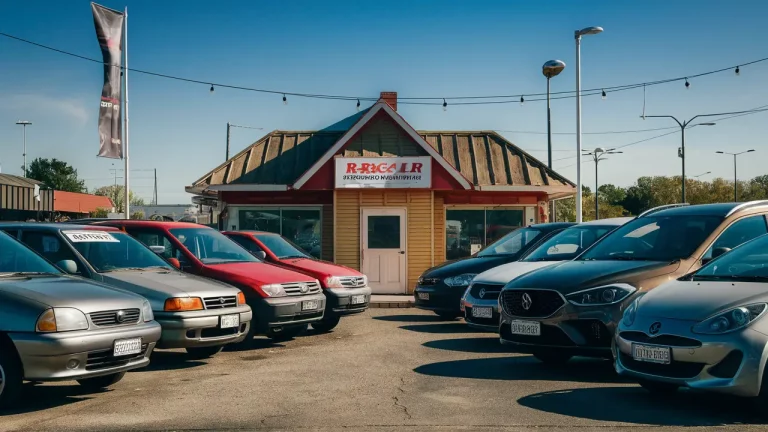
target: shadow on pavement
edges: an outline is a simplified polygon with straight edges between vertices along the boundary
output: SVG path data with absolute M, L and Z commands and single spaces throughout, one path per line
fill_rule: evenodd
M 4 409 L 0 409 L 0 418 L 4 416 L 29 413 L 40 411 L 92 399 L 87 395 L 95 393 L 84 389 L 84 388 L 76 384 L 63 386 L 37 385 L 26 383 L 22 389 L 22 397 L 16 404 L 16 406 Z
M 762 424 L 766 419 L 760 419 L 744 400 L 721 395 L 696 393 L 689 391 L 680 391 L 677 395 L 660 398 L 651 394 L 639 387 L 599 387 L 564 390 L 540 393 L 527 396 L 517 400 L 520 405 L 546 412 L 575 417 L 601 421 L 656 425 L 661 426 L 711 426 L 735 424 Z
M 130 371 L 128 372 L 145 372 L 162 371 L 188 369 L 208 364 L 204 361 L 196 360 L 188 360 L 186 352 L 156 351 L 151 354 L 150 363 L 147 367 Z
M 509 353 L 512 351 L 507 347 L 500 344 L 498 337 L 478 337 L 476 338 L 450 339 L 436 340 L 425 342 L 423 346 L 430 348 L 471 353 Z
M 541 363 L 532 356 L 524 355 L 517 356 L 461 360 L 433 363 L 420 366 L 413 371 L 424 375 L 457 378 L 519 381 L 535 381 L 539 380 L 552 381 L 599 383 L 614 383 L 631 382 L 618 376 L 615 372 L 611 362 L 603 360 L 577 358 L 572 360 L 562 367 L 548 366 Z
M 471 328 L 463 322 L 456 322 L 454 323 L 428 324 L 424 324 L 404 325 L 399 327 L 402 329 L 423 333 L 442 334 L 476 333 L 487 333 L 481 330 Z
M 252 340 L 250 344 L 246 343 L 240 344 L 229 344 L 224 347 L 224 351 L 229 352 L 238 352 L 254 350 L 260 349 L 279 348 L 285 347 L 284 343 L 276 342 L 268 338 L 257 337 Z
M 376 320 L 394 322 L 454 322 L 452 321 L 446 321 L 438 316 L 436 315 L 424 315 L 411 314 L 407 315 L 392 315 L 376 316 L 372 318 Z

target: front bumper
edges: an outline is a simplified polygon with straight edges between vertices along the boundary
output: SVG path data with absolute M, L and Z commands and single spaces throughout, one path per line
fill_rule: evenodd
M 425 286 L 417 285 L 414 290 L 415 307 L 420 309 L 438 312 L 443 312 L 461 314 L 460 305 L 461 299 L 468 286 L 456 287 L 448 286 L 441 281 L 438 284 Z M 428 299 L 420 298 L 420 294 L 428 295 Z
M 638 316 L 631 327 L 620 325 L 613 348 L 616 373 L 638 379 L 676 384 L 680 386 L 740 396 L 750 397 L 759 396 L 764 367 L 768 358 L 768 336 L 748 328 L 743 330 L 721 335 L 704 335 L 692 333 L 691 328 L 696 322 L 678 320 L 645 318 Z M 632 347 L 636 342 L 644 345 L 670 347 L 671 359 L 669 364 L 661 364 L 638 361 L 633 358 Z M 662 332 L 654 337 L 649 336 L 646 332 L 654 322 L 660 322 Z
M 248 332 L 253 315 L 250 307 L 245 305 L 232 308 L 227 308 L 180 312 L 155 312 L 155 318 L 162 327 L 162 335 L 157 345 L 159 349 L 208 347 L 235 343 L 243 340 Z M 221 316 L 239 314 L 240 326 L 231 328 L 220 328 Z
M 572 305 L 558 294 L 562 299 L 562 305 L 545 317 L 512 315 L 506 307 L 502 307 L 499 329 L 501 343 L 511 346 L 515 351 L 523 353 L 531 353 L 554 350 L 576 356 L 581 356 L 603 358 L 612 358 L 611 346 L 616 327 L 622 316 L 624 310 L 634 299 L 634 295 L 613 305 L 591 306 L 587 307 Z M 531 321 L 539 322 L 541 330 L 540 335 L 535 336 L 511 334 L 510 322 L 514 320 Z M 504 292 L 502 292 L 502 299 L 499 303 L 503 305 Z
M 471 327 L 477 329 L 489 331 L 498 332 L 499 328 L 500 314 L 498 304 L 498 298 L 489 298 L 479 299 L 474 297 L 468 292 L 463 301 L 465 322 Z M 492 315 L 490 318 L 484 317 L 475 317 L 472 312 L 479 307 L 491 309 Z
M 364 312 L 369 306 L 371 295 L 371 288 L 366 286 L 358 288 L 331 288 L 323 290 L 326 300 L 326 314 L 331 313 L 338 315 L 349 315 Z M 352 297 L 364 296 L 364 303 L 352 304 Z
M 10 333 L 9 336 L 17 349 L 24 371 L 24 379 L 36 381 L 49 381 L 78 380 L 117 373 L 143 367 L 149 364 L 149 358 L 161 334 L 161 327 L 156 321 L 135 325 L 102 329 L 54 333 Z M 142 338 L 142 352 L 134 355 L 116 357 L 112 356 L 115 340 Z
M 287 328 L 319 321 L 323 318 L 326 301 L 325 293 L 319 292 L 319 293 L 301 296 L 293 296 L 261 298 L 252 300 L 250 304 L 256 315 L 256 319 L 254 320 L 255 330 L 257 334 L 265 334 L 271 329 L 276 329 Z M 309 300 L 317 301 L 319 306 L 315 309 L 309 310 L 302 310 L 302 303 Z

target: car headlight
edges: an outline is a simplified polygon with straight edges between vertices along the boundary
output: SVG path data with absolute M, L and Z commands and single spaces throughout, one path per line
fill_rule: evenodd
M 142 314 L 144 322 L 149 322 L 154 320 L 154 317 L 152 309 L 150 303 L 147 301 L 145 301 L 142 306 Z
M 627 284 L 614 284 L 610 285 L 592 288 L 567 295 L 566 298 L 572 304 L 580 306 L 590 306 L 614 304 L 623 300 L 636 291 L 636 288 Z
M 343 288 L 343 286 L 339 277 L 335 276 L 330 276 L 325 278 L 324 282 L 326 288 Z
M 287 295 L 282 285 L 280 284 L 270 284 L 266 285 L 262 285 L 261 290 L 270 297 L 282 297 Z
M 757 303 L 733 308 L 726 310 L 706 319 L 693 327 L 692 332 L 700 334 L 721 334 L 741 329 L 749 325 L 763 314 L 768 306 L 766 303 Z
M 630 327 L 634 324 L 636 314 L 638 307 L 639 301 L 641 297 L 639 297 L 631 303 L 629 307 L 625 310 L 622 321 L 625 326 Z
M 203 310 L 203 303 L 201 298 L 197 297 L 175 297 L 166 299 L 164 306 L 164 311 L 171 312 L 192 311 L 199 310 Z
M 68 331 L 85 330 L 89 328 L 88 321 L 84 313 L 77 309 L 71 308 L 54 308 L 44 311 L 39 317 L 36 324 L 37 332 L 61 332 Z
M 455 276 L 444 279 L 444 283 L 449 286 L 455 287 L 468 286 L 476 275 L 477 274 L 463 274 L 461 275 Z

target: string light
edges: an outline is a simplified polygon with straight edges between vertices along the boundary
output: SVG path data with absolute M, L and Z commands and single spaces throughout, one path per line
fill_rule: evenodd
M 214 93 L 215 90 L 213 85 L 212 84 L 209 91 L 211 94 Z
M 605 90 L 602 90 L 602 94 L 601 96 L 604 101 L 607 97 L 607 95 L 605 91 Z
M 283 94 L 283 96 L 282 100 L 285 106 L 286 105 L 288 104 L 287 98 L 285 94 Z
M 685 79 L 685 86 L 687 90 L 690 86 L 690 83 L 688 81 L 687 76 Z
M 738 65 L 735 69 L 735 75 L 738 76 L 740 75 L 740 69 Z
M 356 110 L 359 112 L 361 104 L 360 100 L 358 98 L 356 106 Z
M 520 105 L 523 106 L 525 101 L 523 96 L 521 96 L 520 99 Z
M 447 107 L 448 105 L 445 99 L 443 99 L 443 111 L 447 111 Z

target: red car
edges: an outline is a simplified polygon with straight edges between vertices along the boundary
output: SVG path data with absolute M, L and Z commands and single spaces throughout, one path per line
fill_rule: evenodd
M 249 343 L 254 335 L 261 334 L 277 340 L 290 339 L 305 331 L 309 324 L 318 322 L 323 318 L 326 302 L 319 280 L 305 274 L 263 262 L 215 229 L 194 223 L 138 220 L 114 220 L 95 224 L 113 226 L 121 229 L 149 246 L 165 246 L 161 255 L 172 264 L 183 271 L 221 281 L 237 287 L 245 294 L 246 302 L 254 312 L 250 332 L 244 341 Z
M 370 301 L 371 290 L 366 276 L 356 270 L 329 262 L 316 259 L 305 252 L 299 247 L 278 234 L 258 231 L 226 231 L 222 233 L 235 241 L 257 257 L 277 266 L 303 273 L 319 280 L 325 293 L 326 303 L 325 315 L 321 321 L 311 323 L 314 329 L 320 331 L 329 331 L 337 325 L 341 316 L 363 312 L 367 309 Z

